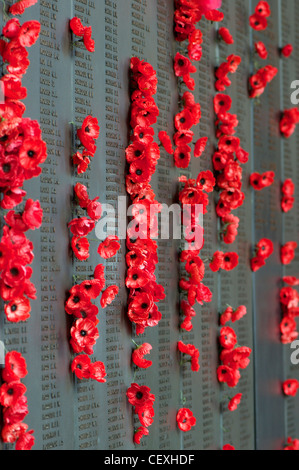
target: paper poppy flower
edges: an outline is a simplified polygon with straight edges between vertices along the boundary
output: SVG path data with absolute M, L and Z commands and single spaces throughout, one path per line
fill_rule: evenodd
M 234 451 L 236 450 L 235 447 L 229 444 L 227 444 L 223 446 L 223 451 Z
M 237 410 L 240 403 L 241 403 L 242 397 L 243 395 L 240 393 L 231 399 L 228 405 L 228 410 L 232 412 Z
M 292 44 L 288 44 L 284 46 L 281 50 L 281 54 L 285 57 L 287 58 L 291 56 L 293 52 L 293 48 Z
M 85 348 L 88 348 L 94 345 L 99 337 L 98 329 L 96 328 L 95 324 L 91 319 L 86 318 L 84 319 L 78 319 L 75 324 L 71 329 L 72 345 L 75 352 L 85 352 Z
M 296 250 L 298 246 L 296 242 L 289 242 L 282 246 L 281 249 L 281 262 L 283 265 L 287 265 L 291 263 L 294 260 L 295 256 L 295 250 Z
M 86 355 L 78 355 L 73 361 L 71 367 L 72 373 L 73 371 L 79 380 L 85 379 L 89 379 L 90 377 L 90 366 L 91 362 L 90 358 Z
M 100 132 L 100 127 L 98 123 L 98 119 L 93 117 L 89 115 L 84 120 L 80 129 L 77 130 L 77 135 L 79 139 L 82 144 L 88 151 L 95 152 L 95 148 L 94 141 L 99 138 Z
M 20 353 L 16 351 L 10 351 L 5 356 L 5 366 L 2 372 L 2 377 L 4 381 L 8 383 L 18 381 L 23 378 L 28 374 L 26 361 Z
M 283 383 L 283 390 L 285 395 L 295 397 L 297 394 L 299 387 L 299 382 L 296 380 L 288 380 Z
M 220 27 L 218 33 L 220 37 L 225 43 L 229 44 L 233 44 L 234 42 L 233 36 L 231 34 L 228 28 L 222 27 Z
M 72 234 L 78 237 L 84 237 L 90 233 L 95 227 L 95 222 L 92 220 L 86 217 L 80 217 L 82 218 L 73 219 L 68 225 Z
M 266 172 L 262 174 L 256 173 L 251 174 L 250 179 L 250 183 L 253 188 L 258 191 L 270 186 L 273 184 L 275 176 L 274 172 Z
M 256 245 L 256 256 L 259 257 L 266 259 L 270 257 L 273 253 L 274 249 L 273 243 L 271 240 L 267 239 L 261 239 Z
M 265 45 L 262 41 L 261 41 L 255 43 L 255 49 L 257 53 L 261 59 L 266 60 L 268 57 L 268 52 Z
M 228 112 L 231 108 L 232 104 L 232 100 L 230 96 L 222 94 L 217 94 L 214 99 L 214 107 L 215 113 L 218 117 L 219 114 L 224 114 Z
M 144 359 L 145 355 L 149 354 L 152 349 L 152 346 L 148 343 L 144 343 L 144 344 L 140 346 L 135 349 L 132 355 L 132 360 L 135 365 L 140 368 L 145 369 L 146 369 L 152 366 L 152 361 L 151 361 Z
M 172 147 L 172 143 L 170 138 L 166 132 L 165 131 L 161 131 L 160 133 L 159 131 L 158 137 L 160 141 L 167 153 L 172 154 L 174 153 L 174 151 Z
M 9 322 L 15 323 L 24 322 L 29 318 L 30 318 L 31 307 L 30 302 L 26 297 L 21 297 L 14 300 L 13 300 L 8 304 L 4 307 L 6 317 Z
M 120 249 L 121 246 L 119 242 L 119 238 L 116 236 L 110 235 L 112 236 L 107 237 L 106 240 L 99 245 L 98 252 L 101 257 L 105 259 L 109 259 L 115 256 Z
M 138 384 L 134 383 L 133 383 L 129 389 L 127 391 L 127 395 L 129 403 L 138 409 L 147 406 L 152 406 L 155 400 L 155 396 L 151 393 L 151 389 L 149 387 L 145 386 L 139 386 Z
M 13 381 L 15 382 L 5 383 L 3 384 L 0 389 L 0 404 L 5 408 L 13 406 L 17 403 L 18 399 L 24 395 L 27 389 L 25 385 L 18 381 Z
M 30 451 L 34 445 L 35 441 L 35 437 L 33 435 L 34 431 L 32 429 L 31 431 L 25 432 L 20 435 L 16 442 L 15 449 L 17 451 Z
M 99 362 L 91 363 L 89 368 L 90 372 L 90 378 L 100 383 L 106 383 L 106 375 L 107 377 L 105 366 L 103 362 L 97 361 Z
M 109 286 L 103 293 L 101 299 L 101 307 L 104 308 L 105 308 L 113 302 L 115 298 L 118 294 L 119 290 L 118 286 Z
M 233 329 L 229 327 L 225 327 L 221 329 L 219 340 L 222 347 L 229 350 L 233 349 L 237 343 L 237 336 Z
M 183 408 L 178 411 L 176 419 L 177 420 L 177 424 L 180 430 L 184 432 L 187 432 L 191 430 L 196 424 L 196 419 L 193 414 L 191 410 L 186 408 Z
M 230 271 L 234 269 L 238 266 L 239 262 L 239 257 L 237 253 L 233 252 L 229 253 L 225 253 L 223 259 L 223 264 L 222 269 L 226 271 Z
M 213 272 L 217 272 L 221 269 L 222 269 L 224 262 L 224 253 L 219 251 L 218 251 L 214 253 L 212 260 L 209 266 L 210 266 L 210 268 Z
M 137 431 L 135 432 L 134 437 L 134 443 L 140 446 L 141 440 L 144 436 L 148 436 L 149 434 L 149 430 L 146 428 L 142 426 L 143 427 L 139 427 Z
M 224 365 L 218 367 L 217 371 L 218 381 L 221 383 L 225 383 L 229 386 L 228 387 L 232 388 L 236 387 L 239 382 L 241 375 L 239 371 Z
M 12 5 L 10 6 L 9 11 L 12 15 L 22 15 L 25 11 L 28 8 L 36 4 L 38 0 L 18 0 L 18 2 L 16 2 Z
M 90 255 L 89 250 L 89 242 L 87 238 L 85 237 L 82 238 L 74 236 L 72 239 L 71 244 L 73 251 L 75 255 L 80 261 L 84 261 L 88 259 Z

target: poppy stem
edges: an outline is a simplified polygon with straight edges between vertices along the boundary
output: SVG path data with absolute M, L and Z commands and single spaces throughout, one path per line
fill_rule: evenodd
M 1 1 L 3 5 L 3 10 L 2 8 L 3 14 L 4 19 L 9 20 L 10 18 L 10 17 L 7 12 L 6 9 L 6 5 L 5 0 L 1 0 Z
M 132 339 L 133 344 L 138 348 L 139 348 L 139 345 Z

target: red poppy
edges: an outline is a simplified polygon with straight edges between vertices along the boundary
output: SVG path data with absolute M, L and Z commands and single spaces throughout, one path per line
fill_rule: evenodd
M 289 242 L 282 246 L 281 249 L 281 261 L 283 265 L 287 265 L 291 263 L 294 260 L 295 256 L 295 249 L 296 251 L 298 245 L 297 244 L 296 242 Z
M 91 320 L 87 318 L 83 319 L 84 318 L 76 320 L 75 325 L 71 329 L 71 336 L 72 338 L 71 343 L 73 348 L 75 352 L 85 352 L 85 348 L 89 348 L 93 346 L 96 342 L 99 337 L 98 329 L 96 328 L 95 323 Z
M 216 181 L 214 177 L 212 172 L 208 170 L 209 171 L 199 173 L 199 174 L 196 181 L 197 182 L 197 186 L 203 191 L 209 192 L 213 192 Z
M 181 353 L 185 354 L 190 355 L 191 359 L 191 370 L 195 372 L 198 372 L 200 368 L 198 361 L 199 355 L 200 357 L 199 351 L 194 345 L 190 344 L 185 344 L 181 341 L 179 341 L 178 344 L 178 349 Z
M 287 284 L 291 286 L 298 286 L 299 284 L 299 279 L 297 277 L 293 276 L 286 276 L 284 277 L 283 278 L 283 282 L 285 282 Z
M 12 300 L 9 304 L 5 305 L 5 314 L 7 318 L 8 321 L 14 323 L 24 322 L 29 318 L 30 318 L 31 307 L 30 302 L 27 298 L 23 297 L 22 297 Z
M 227 444 L 223 446 L 223 451 L 234 451 L 236 450 L 235 447 L 231 446 L 233 445 Z
M 190 431 L 196 424 L 196 419 L 193 414 L 192 411 L 186 408 L 183 408 L 178 411 L 176 419 L 177 421 L 178 426 L 181 431 L 186 432 Z
M 260 269 L 266 265 L 265 260 L 265 258 L 261 257 L 255 257 L 251 259 L 251 269 L 253 272 L 257 272 Z
M 217 94 L 214 99 L 214 108 L 216 115 L 223 114 L 224 114 L 230 110 L 232 104 L 232 100 L 230 96 L 222 94 Z
M 22 167 L 26 170 L 31 170 L 36 168 L 39 164 L 44 163 L 47 157 L 47 148 L 46 143 L 39 139 L 28 138 L 23 141 L 22 147 L 19 152 L 19 160 Z
M 220 321 L 221 326 L 223 326 L 230 321 L 231 321 L 233 312 L 234 312 L 232 307 L 229 307 L 221 314 Z
M 2 372 L 2 377 L 4 381 L 8 383 L 18 381 L 23 378 L 28 374 L 26 362 L 22 355 L 16 351 L 10 351 L 5 356 L 5 366 Z
M 294 197 L 284 196 L 282 199 L 281 203 L 281 207 L 283 212 L 286 213 L 290 212 L 293 208 L 294 207 L 295 199 Z
M 83 37 L 85 29 L 80 18 L 76 17 L 75 17 L 70 20 L 70 27 L 73 33 L 77 36 Z
M 80 129 L 77 130 L 77 134 L 79 139 L 82 144 L 88 151 L 95 152 L 95 148 L 94 141 L 99 138 L 100 132 L 100 128 L 98 123 L 98 119 L 93 117 L 89 115 L 84 120 Z
M 230 271 L 234 269 L 238 266 L 239 262 L 239 257 L 237 253 L 232 252 L 230 253 L 225 253 L 223 259 L 223 264 L 222 269 L 228 271 Z
M 89 26 L 88 28 L 87 26 L 84 32 L 83 41 L 86 48 L 89 52 L 95 52 L 95 42 L 92 38 L 92 27 Z
M 250 17 L 250 25 L 254 30 L 261 31 L 266 29 L 268 25 L 268 23 L 266 17 L 256 13 L 251 16 Z
M 234 42 L 234 40 L 228 28 L 222 27 L 220 27 L 218 32 L 220 37 L 225 43 L 229 44 L 233 44 Z
M 135 432 L 134 437 L 134 443 L 138 445 L 140 445 L 141 441 L 141 439 L 145 436 L 149 435 L 149 430 L 147 428 L 143 427 L 139 427 L 137 431 Z
M 245 316 L 247 315 L 247 310 L 246 306 L 239 306 L 233 313 L 231 319 L 233 323 L 240 320 Z
M 107 236 L 106 240 L 99 245 L 98 252 L 101 257 L 105 259 L 108 259 L 114 257 L 120 249 L 119 237 L 113 235 L 108 237 Z
M 128 389 L 126 394 L 128 398 L 129 403 L 135 407 L 136 411 L 141 408 L 143 408 L 146 406 L 152 407 L 152 406 L 155 401 L 155 396 L 151 393 L 151 389 L 149 387 L 145 386 L 139 386 L 138 384 L 134 383 L 133 383 L 129 389 Z
M 2 429 L 2 433 L 1 434 L 3 442 L 8 443 L 13 443 L 17 441 L 19 439 L 26 435 L 27 434 L 25 434 L 28 429 L 28 425 L 22 422 L 20 422 L 13 424 L 9 425 L 5 425 Z
M 25 432 L 21 434 L 16 443 L 15 448 L 16 451 L 30 451 L 34 445 L 35 441 L 35 437 L 33 435 L 34 431 L 32 429 L 31 431 Z
M 217 371 L 218 381 L 221 383 L 225 383 L 229 386 L 228 387 L 232 388 L 236 387 L 241 377 L 240 372 L 229 367 L 224 365 L 223 365 L 219 367 L 218 367 Z
M 43 210 L 40 205 L 40 201 L 33 201 L 32 199 L 28 199 L 26 202 L 24 210 L 22 216 L 23 221 L 30 230 L 34 230 L 40 228 L 42 223 L 43 214 Z
M 290 436 L 287 441 L 287 445 L 284 450 L 287 451 L 298 451 L 299 449 L 299 441 L 298 439 L 294 439 L 294 441 Z
M 282 48 L 281 53 L 283 56 L 287 58 L 291 56 L 293 52 L 293 48 L 292 44 L 288 44 Z
M 13 406 L 17 403 L 18 399 L 24 395 L 27 389 L 25 385 L 18 381 L 13 381 L 15 382 L 5 383 L 3 384 L 0 389 L 0 403 L 4 408 Z
M 26 396 L 22 395 L 24 396 L 20 397 L 14 406 L 6 408 L 3 412 L 3 420 L 6 425 L 11 425 L 19 423 L 23 421 L 29 413 L 28 405 Z
M 78 355 L 73 361 L 71 367 L 72 371 L 72 373 L 73 371 L 79 380 L 85 379 L 89 379 L 90 377 L 90 366 L 91 362 L 90 358 L 86 355 Z
M 218 251 L 214 253 L 212 260 L 209 266 L 210 266 L 210 268 L 213 272 L 217 272 L 221 269 L 223 268 L 224 258 L 224 253 L 219 251 Z
M 21 27 L 18 33 L 18 41 L 21 46 L 27 47 L 31 47 L 37 40 L 39 36 L 41 28 L 41 25 L 39 21 L 35 21 L 31 20 L 32 21 L 25 22 Z
M 84 237 L 90 233 L 95 227 L 95 223 L 93 220 L 89 219 L 86 217 L 82 217 L 80 218 L 74 219 L 67 225 L 70 229 L 72 234 L 78 237 Z
M 237 410 L 240 403 L 241 403 L 242 397 L 243 395 L 240 393 L 231 399 L 228 405 L 228 410 L 232 412 Z
M 296 380 L 288 380 L 284 382 L 283 387 L 284 394 L 287 396 L 295 397 L 297 394 L 299 387 L 299 382 Z
M 262 174 L 256 173 L 251 174 L 250 179 L 250 183 L 251 185 L 254 189 L 259 191 L 263 189 L 272 185 L 274 181 L 275 176 L 274 172 L 266 172 Z
M 268 52 L 265 45 L 262 41 L 260 41 L 255 43 L 255 49 L 258 54 L 260 58 L 264 60 L 268 58 Z
M 194 67 L 189 59 L 178 52 L 175 57 L 174 62 L 174 67 L 175 75 L 179 77 L 183 77 L 188 74 L 190 73 L 194 73 L 198 70 Z
M 38 0 L 17 0 L 19 1 L 10 6 L 9 11 L 12 15 L 22 15 L 25 11 L 28 8 L 36 4 Z
M 166 132 L 165 131 L 161 131 L 160 133 L 159 131 L 158 137 L 167 153 L 172 154 L 174 153 L 174 151 L 172 147 L 172 143 L 170 138 Z
M 145 355 L 149 354 L 152 349 L 152 346 L 148 343 L 144 343 L 144 344 L 140 346 L 135 349 L 132 355 L 132 360 L 135 365 L 140 368 L 146 369 L 152 366 L 152 361 L 151 361 L 144 359 Z
M 105 308 L 113 302 L 115 298 L 118 294 L 119 290 L 118 286 L 109 286 L 103 293 L 101 299 L 101 304 L 102 308 Z
M 106 375 L 105 365 L 101 362 L 97 361 L 99 362 L 91 363 L 90 366 L 90 378 L 100 383 L 106 383 L 106 379 L 107 373 Z
M 191 148 L 188 146 L 180 146 L 182 147 L 177 147 L 175 151 L 174 152 L 174 156 L 175 166 L 178 168 L 188 168 L 191 158 Z
M 204 138 L 201 138 L 196 142 L 194 150 L 194 157 L 197 158 L 201 157 L 206 147 L 208 140 L 208 138 L 206 137 L 202 137 Z
M 283 195 L 286 196 L 293 196 L 295 192 L 295 186 L 292 180 L 293 179 L 287 179 L 282 186 L 282 190 L 281 190 Z
M 225 327 L 221 329 L 220 336 L 219 340 L 222 347 L 229 350 L 233 349 L 237 343 L 237 338 L 236 334 L 232 328 L 229 327 Z
M 256 256 L 259 257 L 266 259 L 270 257 L 273 253 L 274 249 L 273 243 L 271 240 L 267 239 L 261 239 L 256 245 Z
M 80 238 L 82 237 L 73 236 L 72 239 L 71 244 L 73 251 L 75 255 L 79 260 L 84 261 L 88 259 L 90 255 L 89 250 L 89 242 L 87 238 L 86 237 Z
M 77 170 L 79 175 L 80 174 L 85 173 L 90 163 L 90 158 L 88 158 L 92 155 L 88 151 L 84 150 L 83 153 L 77 152 L 72 157 L 74 165 L 77 165 Z

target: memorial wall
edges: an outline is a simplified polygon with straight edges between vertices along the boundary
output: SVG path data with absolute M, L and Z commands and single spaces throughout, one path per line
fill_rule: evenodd
M 15 299 L 1 295 L 0 336 L 7 354 L 16 350 L 26 361 L 28 374 L 19 380 L 26 386 L 29 414 L 25 414 L 26 431 L 34 430 L 34 450 L 155 450 L 166 451 L 221 450 L 228 444 L 239 450 L 284 450 L 289 437 L 299 440 L 299 396 L 287 396 L 283 388 L 285 380 L 299 381 L 299 365 L 291 360 L 297 327 L 288 324 L 296 322 L 298 299 L 295 294 L 299 269 L 299 250 L 289 264 L 282 264 L 281 247 L 287 243 L 299 241 L 299 161 L 299 128 L 286 138 L 281 134 L 280 121 L 283 112 L 297 107 L 291 101 L 293 81 L 299 80 L 299 27 L 296 21 L 296 0 L 269 0 L 271 14 L 261 13 L 268 26 L 262 29 L 250 26 L 249 17 L 254 14 L 258 0 L 223 0 L 218 14 L 204 14 L 195 27 L 202 32 L 202 58 L 194 61 L 193 87 L 175 74 L 174 59 L 178 53 L 188 57 L 188 40 L 179 41 L 174 26 L 175 2 L 171 0 L 40 0 L 19 15 L 6 14 L 13 1 L 5 1 L 6 12 L 2 14 L 2 27 L 14 17 L 21 23 L 39 21 L 41 26 L 39 36 L 23 41 L 28 49 L 30 64 L 22 77 L 22 86 L 27 88 L 23 117 L 39 122 L 48 157 L 40 165 L 42 173 L 27 178 L 19 185 L 28 194 L 15 205 L 1 205 L 2 236 L 8 226 L 22 232 L 18 216 L 8 218 L 9 210 L 22 215 L 27 199 L 39 201 L 43 212 L 41 225 L 35 222 L 33 209 L 29 214 L 33 229 L 24 232 L 34 247 L 31 281 L 36 287 L 36 298 L 30 298 L 31 313 L 25 321 L 9 321 L 6 303 L 14 304 Z M 132 79 L 131 60 L 133 56 L 150 64 L 156 73 L 157 89 L 151 96 L 159 110 L 157 118 L 151 126 L 160 153 L 146 195 L 153 191 L 159 204 L 180 204 L 184 184 L 202 172 L 211 171 L 215 178 L 213 192 L 207 193 L 209 203 L 203 216 L 204 244 L 194 263 L 204 262 L 205 274 L 201 281 L 213 296 L 206 301 L 193 301 L 192 329 L 182 329 L 182 301 L 190 301 L 191 283 L 186 291 L 182 281 L 188 278 L 180 255 L 186 253 L 184 240 L 156 238 L 158 261 L 150 278 L 156 277 L 155 295 L 159 296 L 159 286 L 163 286 L 165 294 L 155 303 L 161 316 L 156 323 L 152 312 L 147 321 L 155 325 L 139 332 L 140 324 L 130 321 L 127 254 L 131 242 L 119 236 L 120 246 L 111 257 L 99 252 L 100 239 L 95 224 L 87 235 L 84 226 L 75 247 L 87 236 L 89 243 L 89 258 L 80 260 L 71 243 L 74 236 L 70 221 L 83 220 L 93 211 L 101 214 L 93 219 L 96 223 L 107 216 L 105 204 L 115 207 L 117 224 L 128 217 L 124 209 L 132 203 L 126 183 L 129 170 L 126 158 L 132 130 Z M 98 311 L 96 327 L 99 335 L 91 350 L 74 350 L 72 331 L 78 321 L 77 311 L 66 309 L 73 287 L 104 276 L 99 265 L 104 267 L 105 287 L 91 300 L 97 309 L 85 311 L 81 321 Z M 174 150 L 175 118 L 183 108 L 183 93 L 190 91 L 202 109 L 199 121 L 192 129 L 191 160 L 184 168 L 175 163 L 174 156 L 161 143 L 160 132 L 164 131 L 170 136 Z M 224 115 L 216 117 L 214 103 L 220 93 L 231 97 L 230 113 L 238 120 L 234 136 L 240 139 L 235 158 L 229 141 L 226 154 L 236 165 L 230 168 L 232 185 L 220 184 L 221 171 L 215 169 L 215 155 L 225 132 L 217 132 L 216 118 L 226 120 Z M 235 387 L 219 382 L 222 346 L 219 342 L 222 328 L 232 328 L 238 338 L 231 349 L 237 348 L 245 363 Z M 133 383 L 150 388 L 154 397 L 154 415 L 146 416 L 151 426 L 142 426 L 126 393 Z M 97 119 L 100 130 L 97 136 L 95 121 L 87 123 L 85 131 L 95 130 L 95 152 L 82 173 L 74 154 L 82 152 L 77 132 L 88 115 Z M 219 216 L 219 198 L 239 198 L 242 190 L 243 201 L 230 213 L 239 218 L 237 234 L 232 244 L 223 243 L 223 235 L 230 225 L 223 216 Z M 92 364 L 104 363 L 106 375 L 102 381 L 90 378 L 80 379 L 71 367 L 75 358 L 81 353 L 89 355 Z M 249 78 L 262 68 L 270 65 L 277 69 L 260 95 L 250 97 Z M 242 58 L 229 75 L 230 84 L 219 90 L 215 87 L 217 70 L 232 55 Z M 216 252 L 238 254 L 238 262 L 234 269 L 209 269 Z M 273 252 L 258 269 L 252 264 L 258 242 L 265 239 L 273 243 Z M 153 346 L 146 359 L 153 361 L 150 368 L 137 368 L 132 360 L 133 351 L 144 343 Z M 179 341 L 199 350 L 199 371 L 193 371 L 185 355 L 178 350 Z M 287 179 L 295 184 L 295 195 L 287 212 L 282 211 L 282 185 Z M 179 428 L 177 417 L 180 409 L 191 410 L 197 422 L 186 433 Z M 84 26 L 92 28 L 93 45 L 71 29 L 69 21 L 78 17 Z M 236 321 L 221 324 L 221 316 L 230 306 L 234 312 L 241 306 L 246 307 L 246 314 Z M 263 189 L 257 188 L 250 175 L 275 172 L 274 181 Z M 83 192 L 76 195 L 73 189 L 83 185 L 94 204 L 87 215 Z M 205 136 L 209 139 L 199 159 L 194 156 L 194 144 Z M 262 41 L 268 52 L 267 60 L 255 53 L 255 43 Z M 1 201 L 11 201 L 11 185 L 1 185 Z M 227 27 L 235 42 L 229 44 L 220 38 L 219 30 Z M 238 393 L 243 395 L 236 411 L 229 411 L 228 404 Z M 15 450 L 16 441 L 6 442 L 2 432 L 1 450 Z M 16 40 L 15 24 L 1 39 L 7 42 Z M 137 445 L 133 435 L 141 427 L 148 432 Z M 285 328 L 293 333 L 282 339 L 281 324 L 283 318 L 289 320 Z M 1 428 L 7 427 L 7 406 L 2 406 Z M 281 307 L 281 291 L 284 287 L 291 300 Z M 295 50 L 287 58 L 280 50 L 290 43 Z M 4 292 L 6 269 L 3 264 L 0 290 Z M 5 104 L 0 104 L 2 123 L 7 119 Z M 7 74 L 4 47 L 2 43 L 3 75 Z M 7 91 L 4 81 L 5 99 L 16 114 Z M 250 361 L 246 362 L 244 348 L 251 349 Z M 36 139 L 35 131 L 30 128 L 27 138 Z M 138 186 L 133 198 L 146 190 Z M 148 250 L 143 265 L 150 266 Z M 242 170 L 241 187 L 237 175 L 241 166 Z M 1 240 L 1 258 L 6 241 Z M 125 206 L 118 205 L 121 197 L 125 200 Z M 16 290 L 16 298 L 25 296 Z

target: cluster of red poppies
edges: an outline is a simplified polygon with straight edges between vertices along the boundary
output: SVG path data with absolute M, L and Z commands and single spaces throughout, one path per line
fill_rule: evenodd
M 102 383 L 105 382 L 106 373 L 104 364 L 101 362 L 92 363 L 89 357 L 93 354 L 93 347 L 99 337 L 99 333 L 97 328 L 98 322 L 97 316 L 99 312 L 99 308 L 91 302 L 96 299 L 101 295 L 100 305 L 103 308 L 112 303 L 119 290 L 117 286 L 111 286 L 104 290 L 105 286 L 104 266 L 100 264 L 96 266 L 92 279 L 86 280 L 79 284 L 74 285 L 70 291 L 70 295 L 66 303 L 65 309 L 67 314 L 73 316 L 75 320 L 70 332 L 71 336 L 70 343 L 74 352 L 79 354 L 73 361 L 71 368 L 79 379 L 91 379 Z M 72 248 L 75 255 L 80 261 L 86 261 L 89 257 L 89 242 L 87 235 L 94 230 L 96 221 L 100 219 L 102 212 L 102 208 L 98 197 L 92 200 L 90 198 L 86 187 L 80 183 L 76 183 L 74 190 L 80 208 L 87 212 L 88 217 L 81 217 L 73 219 L 68 225 L 73 236 L 71 243 Z M 104 259 L 110 258 L 116 254 L 120 248 L 118 237 L 110 236 L 104 242 L 99 245 L 98 252 Z
M 229 55 L 225 61 L 219 65 L 215 72 L 216 80 L 215 87 L 217 91 L 225 91 L 227 87 L 230 87 L 232 83 L 228 75 L 236 73 L 241 62 L 241 57 L 233 54 Z M 232 44 L 229 41 L 228 44 Z
M 264 92 L 267 85 L 274 79 L 278 72 L 277 68 L 270 65 L 261 68 L 253 75 L 249 79 L 249 98 L 255 98 L 261 96 Z M 250 26 L 257 31 L 261 31 L 266 29 L 268 25 L 268 21 L 267 18 L 271 15 L 271 11 L 268 2 L 264 1 L 260 1 L 257 5 L 255 9 L 255 13 L 250 16 Z M 255 43 L 255 50 L 258 54 L 260 58 L 264 60 L 268 58 L 268 53 L 266 47 L 262 41 L 260 41 Z
M 79 174 L 85 173 L 88 168 L 90 163 L 96 152 L 97 148 L 95 141 L 99 138 L 100 132 L 100 128 L 98 123 L 98 119 L 93 117 L 89 115 L 84 120 L 82 124 L 81 128 L 77 129 L 77 137 L 80 142 L 80 146 L 83 150 L 79 149 L 72 155 L 73 163 L 77 168 L 78 175 Z
M 95 42 L 92 38 L 92 27 L 90 26 L 87 27 L 83 26 L 81 19 L 77 17 L 75 17 L 70 20 L 70 26 L 72 33 L 76 36 L 81 38 L 78 42 L 83 41 L 84 45 L 89 52 L 94 52 L 95 50 Z
M 220 321 L 221 328 L 219 340 L 220 344 L 223 349 L 220 356 L 220 359 L 224 364 L 218 368 L 218 378 L 220 382 L 225 383 L 230 387 L 234 388 L 238 383 L 241 376 L 240 375 L 239 369 L 245 369 L 249 364 L 249 357 L 252 351 L 246 347 L 236 347 L 237 343 L 237 336 L 234 330 L 230 327 L 226 326 L 229 322 L 235 323 L 247 315 L 247 308 L 243 305 L 234 310 L 231 306 L 227 307 L 225 311 L 221 314 Z M 228 404 L 228 409 L 231 411 L 236 411 L 242 399 L 242 394 L 238 393 L 237 395 L 231 398 Z
M 249 23 L 252 28 L 258 31 L 260 31 L 265 30 L 268 26 L 268 22 L 267 18 L 271 16 L 271 10 L 269 5 L 268 2 L 264 1 L 260 1 L 257 5 L 255 9 L 255 13 L 254 14 L 250 16 Z
M 216 134 L 218 139 L 218 148 L 213 157 L 213 165 L 216 178 L 216 184 L 220 191 L 220 194 L 216 209 L 217 216 L 221 219 L 222 225 L 221 233 L 223 241 L 227 244 L 232 244 L 238 235 L 239 219 L 231 213 L 242 206 L 244 202 L 245 196 L 242 190 L 242 175 L 243 171 L 241 165 L 247 163 L 249 155 L 241 146 L 240 139 L 235 136 L 235 130 L 239 123 L 236 115 L 229 113 L 232 105 L 232 100 L 230 96 L 219 93 L 214 97 L 214 109 L 217 117 L 216 124 Z
M 236 333 L 231 327 L 225 326 L 220 331 L 219 341 L 222 348 L 220 358 L 222 365 L 218 367 L 217 373 L 218 379 L 220 383 L 226 383 L 228 387 L 235 388 L 238 384 L 241 378 L 240 370 L 246 369 L 250 363 L 250 357 L 252 350 L 248 347 L 236 347 L 238 342 Z M 234 402 L 230 403 L 230 409 L 236 401 L 240 397 L 234 397 Z
M 290 437 L 288 437 L 287 442 L 287 444 L 285 448 L 283 449 L 286 451 L 299 451 L 299 439 L 294 439 Z
M 5 366 L 2 373 L 3 384 L 0 389 L 0 403 L 3 408 L 3 421 L 4 423 L 1 434 L 3 442 L 12 444 L 16 443 L 15 449 L 18 451 L 29 450 L 33 447 L 35 439 L 33 435 L 34 431 L 28 431 L 28 425 L 23 422 L 29 412 L 28 410 L 27 399 L 25 395 L 28 388 L 20 381 L 28 375 L 26 362 L 20 353 L 13 351 L 6 354 L 5 359 Z
M 127 391 L 127 395 L 129 403 L 134 407 L 134 413 L 137 414 L 141 425 L 136 431 L 134 435 L 134 443 L 140 445 L 142 437 L 149 435 L 148 427 L 152 425 L 154 420 L 153 419 L 155 414 L 153 405 L 155 401 L 155 395 L 151 393 L 151 389 L 146 386 L 140 386 L 136 383 L 132 383 L 130 388 Z
M 266 261 L 273 253 L 274 249 L 273 242 L 269 239 L 263 238 L 265 239 L 261 239 L 256 245 L 255 248 L 254 255 L 251 260 L 251 268 L 253 272 L 257 272 L 260 269 L 266 265 Z
M 159 115 L 159 110 L 155 103 L 154 96 L 157 92 L 157 74 L 152 65 L 133 56 L 130 63 L 131 73 L 131 142 L 126 150 L 126 158 L 128 165 L 128 171 L 126 179 L 126 188 L 132 202 L 130 215 L 132 216 L 127 232 L 127 247 L 126 262 L 127 266 L 126 285 L 129 291 L 128 306 L 128 318 L 136 327 L 136 335 L 143 334 L 146 328 L 157 326 L 162 317 L 157 305 L 165 297 L 164 288 L 156 282 L 155 272 L 158 261 L 157 251 L 158 247 L 155 238 L 158 228 L 158 214 L 161 210 L 161 206 L 155 199 L 155 195 L 150 183 L 160 157 L 160 150 L 158 145 L 154 140 L 154 131 L 153 127 Z M 133 442 L 140 444 L 142 437 L 149 434 L 148 427 L 152 424 L 154 413 L 153 406 L 154 398 L 153 394 L 141 407 L 131 401 L 131 388 L 127 393 L 130 402 L 134 406 L 142 425 L 135 434 Z M 138 367 L 145 369 L 152 366 L 152 362 L 143 358 L 152 350 L 151 344 L 146 343 L 136 348 L 132 355 L 133 363 Z M 141 387 L 142 390 L 150 390 L 146 387 Z M 163 134 L 159 136 L 163 138 Z
M 156 304 L 165 298 L 164 288 L 156 282 L 155 270 L 158 261 L 157 252 L 157 244 L 153 239 L 157 230 L 157 214 L 161 209 L 150 184 L 152 176 L 155 172 L 157 163 L 160 157 L 160 150 L 157 144 L 153 141 L 154 131 L 152 126 L 156 123 L 159 112 L 153 97 L 157 90 L 157 81 L 156 72 L 151 65 L 135 57 L 131 59 L 131 68 L 132 102 L 131 111 L 132 143 L 126 148 L 126 157 L 129 167 L 127 178 L 127 191 L 133 203 L 131 213 L 133 218 L 130 223 L 127 235 L 127 246 L 128 252 L 126 256 L 127 267 L 126 286 L 129 290 L 128 311 L 128 316 L 131 322 L 135 324 L 137 336 L 142 334 L 147 327 L 154 327 L 159 323 L 162 317 Z
M 28 21 L 21 26 L 18 19 L 12 19 L 7 22 L 2 31 L 3 38 L 0 42 L 0 51 L 3 61 L 7 63 L 7 73 L 1 79 L 6 102 L 0 105 L 1 122 L 0 127 L 0 151 L 1 155 L 0 174 L 0 185 L 3 196 L 1 203 L 2 208 L 9 211 L 4 218 L 7 225 L 3 227 L 3 235 L 0 242 L 1 259 L 0 266 L 0 296 L 5 302 L 9 302 L 5 307 L 5 313 L 8 320 L 15 323 L 25 321 L 29 318 L 31 309 L 29 299 L 36 299 L 36 290 L 30 279 L 33 273 L 31 266 L 34 258 L 32 242 L 26 238 L 25 232 L 39 228 L 42 222 L 43 212 L 39 202 L 28 198 L 22 211 L 15 212 L 14 208 L 23 202 L 26 193 L 22 188 L 25 181 L 40 175 L 42 171 L 40 165 L 47 159 L 47 151 L 46 144 L 42 139 L 42 133 L 38 122 L 29 118 L 23 118 L 26 107 L 20 100 L 26 98 L 27 94 L 26 88 L 22 86 L 22 77 L 27 71 L 29 64 L 27 47 L 31 47 L 38 39 L 41 27 L 39 21 Z

